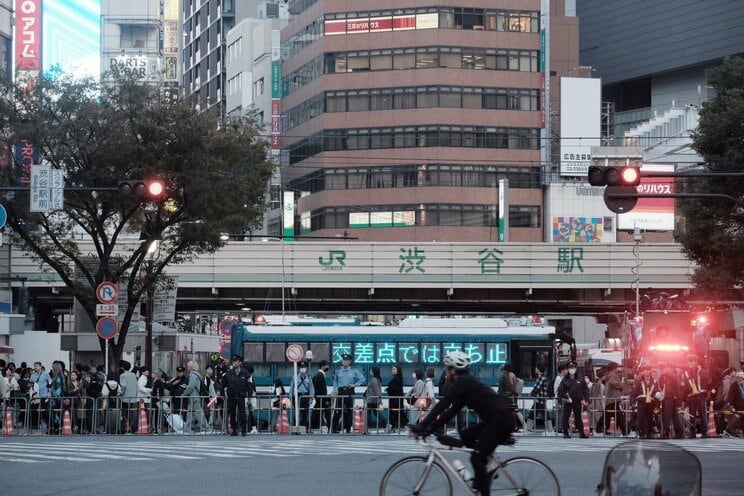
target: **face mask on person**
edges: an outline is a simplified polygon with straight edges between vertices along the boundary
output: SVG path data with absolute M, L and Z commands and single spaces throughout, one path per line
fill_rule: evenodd
M 570 375 L 574 375 L 576 373 L 576 369 L 575 368 L 572 368 L 568 369 L 568 371 Z
M 415 373 L 411 375 L 413 376 L 412 377 L 414 380 L 418 378 L 417 377 Z
M 307 371 L 307 369 L 305 368 L 300 368 L 299 370 L 301 374 L 305 374 Z

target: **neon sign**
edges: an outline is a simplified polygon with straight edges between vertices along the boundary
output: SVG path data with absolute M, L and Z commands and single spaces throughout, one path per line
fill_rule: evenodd
M 399 363 L 403 364 L 442 365 L 444 356 L 453 351 L 464 351 L 470 355 L 474 364 L 493 365 L 500 365 L 507 363 L 508 355 L 507 343 L 492 343 L 448 342 L 443 343 L 435 342 L 396 343 L 392 342 L 364 343 L 339 342 L 331 344 L 331 357 L 333 363 L 341 363 L 343 354 L 351 354 L 355 363 L 360 365 L 387 364 Z

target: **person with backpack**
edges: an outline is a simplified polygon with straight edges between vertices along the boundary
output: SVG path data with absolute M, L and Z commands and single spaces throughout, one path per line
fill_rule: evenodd
M 188 412 L 186 417 L 185 432 L 189 433 L 193 433 L 197 425 L 202 432 L 212 433 L 204 414 L 203 402 L 203 398 L 209 396 L 209 391 L 207 386 L 205 385 L 199 372 L 199 366 L 196 361 L 192 360 L 188 362 L 186 367 L 189 373 L 188 378 L 188 384 L 182 395 L 183 400 L 188 399 Z
M 121 403 L 120 399 L 121 389 L 114 372 L 109 372 L 106 383 L 103 385 L 101 395 L 102 407 L 105 411 L 105 432 L 108 434 L 119 434 L 121 431 L 122 418 L 121 413 Z
M 91 361 L 90 365 L 83 379 L 83 386 L 85 390 L 86 400 L 86 427 L 89 432 L 93 434 L 97 433 L 99 425 L 99 419 L 95 412 L 99 411 L 103 411 L 102 405 L 98 404 L 102 395 L 102 390 L 106 380 L 105 374 L 99 370 L 95 361 Z

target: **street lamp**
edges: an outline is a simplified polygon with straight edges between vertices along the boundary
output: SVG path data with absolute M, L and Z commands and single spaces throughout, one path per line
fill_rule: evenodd
M 283 238 L 273 237 L 266 237 L 262 238 L 262 242 L 275 241 L 281 243 L 281 306 L 282 324 L 286 323 L 285 322 L 285 265 L 284 242 Z
M 145 262 L 147 278 L 146 280 L 148 285 L 146 292 L 147 305 L 146 322 L 145 353 L 145 366 L 148 371 L 152 372 L 152 356 L 153 352 L 152 347 L 153 340 L 154 294 L 154 286 L 152 281 L 153 265 L 154 260 L 157 256 L 160 240 L 159 238 L 149 239 L 146 254 L 147 258 Z

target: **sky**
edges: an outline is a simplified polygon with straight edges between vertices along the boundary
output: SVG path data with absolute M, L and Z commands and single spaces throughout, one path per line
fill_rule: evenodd
M 43 37 L 42 60 L 44 71 L 47 71 L 55 65 L 59 65 L 65 73 L 71 73 L 78 77 L 89 76 L 98 76 L 100 72 L 100 0 L 44 0 L 42 15 Z

